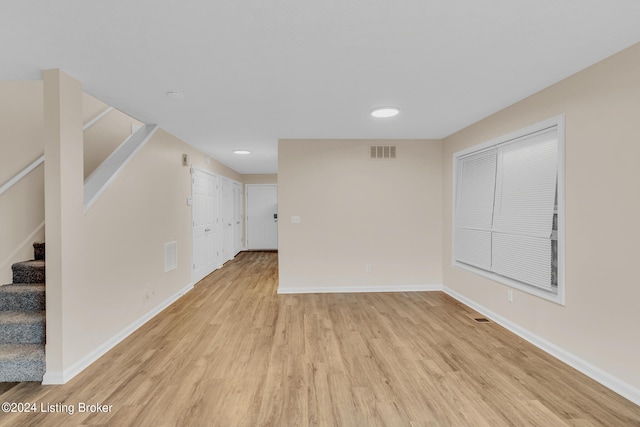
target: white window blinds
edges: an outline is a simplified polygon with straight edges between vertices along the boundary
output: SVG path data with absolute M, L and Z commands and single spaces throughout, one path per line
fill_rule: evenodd
M 554 292 L 554 284 L 552 270 L 552 236 L 558 173 L 558 132 L 556 126 L 458 157 L 456 161 L 456 198 L 454 220 L 454 261 L 482 269 L 528 285 Z
M 456 201 L 456 236 L 457 260 L 484 269 L 490 269 L 491 263 L 491 232 L 493 216 L 497 150 L 494 148 L 460 159 L 458 166 L 458 191 Z
M 513 233 L 547 239 L 551 236 L 556 187 L 558 159 L 557 133 L 555 129 L 535 134 L 503 145 L 498 148 L 498 159 L 496 179 L 495 200 L 493 219 L 493 231 L 503 233 Z

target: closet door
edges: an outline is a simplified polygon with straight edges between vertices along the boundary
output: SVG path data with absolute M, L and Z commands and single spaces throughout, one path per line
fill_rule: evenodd
M 192 225 L 193 247 L 193 265 L 192 278 L 195 283 L 200 280 L 220 266 L 220 238 L 218 228 L 219 217 L 218 182 L 218 177 L 195 168 L 192 175 Z
M 234 210 L 233 182 L 229 179 L 222 176 L 220 183 L 221 215 L 222 253 L 222 263 L 226 262 L 234 257 L 235 254 L 234 249 L 234 225 L 235 221 Z
M 242 184 L 238 182 L 233 182 L 234 208 L 234 251 L 233 249 L 234 255 L 238 253 L 242 250 L 244 246 L 243 241 L 243 228 L 242 224 L 243 212 L 243 193 Z

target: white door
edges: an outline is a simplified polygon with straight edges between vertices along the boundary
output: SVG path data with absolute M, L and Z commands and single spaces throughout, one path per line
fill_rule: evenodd
M 277 225 L 277 185 L 273 184 L 266 185 L 246 184 L 247 201 L 246 205 L 247 217 L 247 248 L 253 250 L 272 250 L 277 249 L 277 234 L 278 230 Z
M 243 248 L 243 229 L 242 225 L 243 209 L 242 210 L 243 197 L 242 184 L 238 182 L 233 182 L 234 206 L 234 215 L 235 219 L 234 226 L 234 255 L 240 252 Z
M 220 192 L 221 198 L 221 222 L 222 244 L 222 261 L 223 263 L 233 258 L 235 254 L 234 251 L 234 224 L 235 220 L 234 211 L 233 183 L 228 178 L 222 177 L 221 180 Z
M 219 254 L 219 240 L 218 225 L 219 217 L 218 206 L 217 177 L 200 170 L 194 169 L 192 177 L 192 215 L 193 237 L 193 266 L 192 279 L 194 283 L 200 280 L 213 271 L 220 265 Z

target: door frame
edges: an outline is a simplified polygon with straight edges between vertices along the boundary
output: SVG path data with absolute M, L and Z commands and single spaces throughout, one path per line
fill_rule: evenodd
M 276 194 L 278 195 L 278 183 L 267 183 L 265 184 L 244 184 L 244 210 L 243 214 L 244 224 L 244 240 L 245 248 L 250 251 L 248 241 L 249 239 L 248 230 L 249 196 L 249 187 L 265 187 L 270 186 L 276 188 Z M 276 197 L 276 201 L 279 210 L 279 204 L 278 197 Z M 278 212 L 278 224 L 280 219 Z M 278 235 L 277 240 L 278 242 L 279 240 Z M 277 246 L 275 249 L 278 250 Z M 279 224 L 278 229 L 279 231 Z
M 205 169 L 193 166 L 190 167 L 191 186 L 191 205 L 191 249 L 192 247 L 191 262 L 192 266 L 191 271 L 191 279 L 194 284 L 213 272 L 221 266 L 220 259 L 218 254 L 211 270 L 206 272 L 202 277 L 197 278 L 195 275 L 194 265 L 196 258 L 196 246 L 194 218 L 194 176 L 196 172 L 205 174 L 215 178 L 216 180 L 216 188 L 213 189 L 216 195 L 217 201 L 217 212 L 213 213 L 215 219 L 216 235 L 217 240 L 216 245 L 220 245 L 220 226 L 219 222 L 220 214 L 220 201 L 219 188 L 221 176 Z
M 243 183 L 236 181 L 232 181 L 234 190 L 234 221 L 237 221 L 236 228 L 239 233 L 239 239 L 236 239 L 235 232 L 234 233 L 234 256 L 245 249 L 246 247 L 244 235 L 245 230 L 243 222 L 244 222 L 245 200 L 245 186 Z M 236 200 L 236 188 L 239 188 L 239 195 L 238 204 L 235 204 Z
M 242 185 L 242 183 L 225 176 L 220 175 L 219 182 L 220 219 L 221 243 L 223 250 L 223 257 L 222 264 L 235 258 L 238 252 L 236 252 L 235 235 L 236 224 L 235 223 L 237 215 L 236 208 L 234 191 L 236 183 Z M 226 187 L 224 180 L 228 184 L 230 195 L 230 207 L 224 207 L 224 192 Z M 229 242 L 225 241 L 225 237 L 228 232 L 232 233 L 231 234 Z M 224 220 L 225 219 L 229 221 L 230 230 L 229 232 Z M 225 217 L 225 213 L 230 213 L 231 217 L 230 219 Z M 231 247 L 226 247 L 228 242 Z M 242 227 L 241 223 L 239 226 Z

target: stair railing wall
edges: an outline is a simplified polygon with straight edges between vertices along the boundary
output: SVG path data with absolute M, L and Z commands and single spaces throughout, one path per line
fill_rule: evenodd
M 107 187 L 111 184 L 126 165 L 135 155 L 151 138 L 158 128 L 154 123 L 153 125 L 144 125 L 122 143 L 85 181 L 84 188 L 84 207 L 86 212 L 100 196 Z
M 91 205 L 114 179 L 130 159 L 150 138 L 157 129 L 157 125 L 145 125 L 126 140 L 119 147 L 92 175 L 85 180 L 85 209 L 88 209 Z M 0 259 L 0 271 L 4 271 L 9 265 L 13 263 L 25 247 L 29 247 L 35 239 L 41 239 L 45 224 L 43 220 L 11 253 L 4 259 Z M 45 157 L 44 153 L 0 186 L 0 197 L 8 191 L 37 168 L 44 163 Z M 109 106 L 85 123 L 82 131 L 86 131 L 113 111 L 114 107 Z
M 106 116 L 112 111 L 114 110 L 114 107 L 110 106 L 83 125 L 83 131 L 87 131 L 87 130 Z
M 13 177 L 0 187 L 0 196 L 7 191 L 41 164 L 43 163 L 45 158 L 43 153 L 35 160 L 21 171 L 19 172 Z
M 9 180 L 0 187 L 0 196 L 7 191 L 37 167 L 44 162 L 45 158 L 44 153 L 35 160 Z M 93 118 L 83 125 L 83 131 L 85 131 L 98 122 L 108 114 L 115 109 L 110 106 L 102 112 Z

